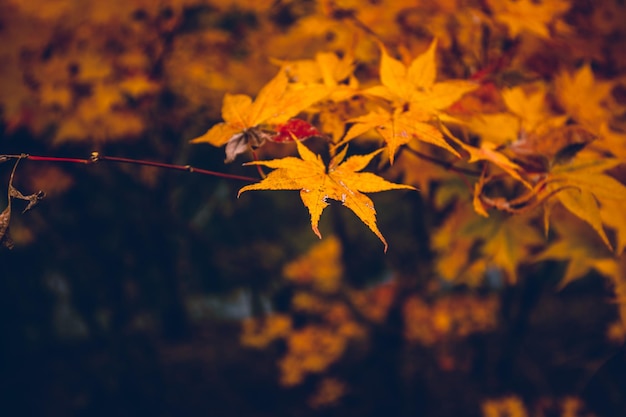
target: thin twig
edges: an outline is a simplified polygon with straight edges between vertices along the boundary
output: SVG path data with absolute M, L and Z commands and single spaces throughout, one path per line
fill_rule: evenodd
M 249 182 L 255 182 L 259 180 L 250 177 L 213 171 L 194 167 L 189 165 L 181 165 L 171 164 L 153 161 L 142 160 L 120 157 L 106 156 L 94 151 L 89 159 L 78 158 L 55 157 L 45 156 L 41 156 L 25 154 L 5 155 L 0 155 L 0 160 L 17 159 L 28 159 L 34 161 L 43 161 L 59 163 L 91 164 L 102 161 L 155 167 L 165 169 L 189 172 L 229 179 L 238 180 Z

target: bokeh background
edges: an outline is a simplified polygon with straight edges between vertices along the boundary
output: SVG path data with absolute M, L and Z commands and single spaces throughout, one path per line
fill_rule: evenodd
M 553 261 L 525 268 L 517 285 L 508 285 L 498 271 L 490 271 L 479 285 L 456 285 L 431 276 L 433 255 L 428 238 L 440 217 L 416 192 L 375 196 L 381 226 L 392 248 L 383 255 L 379 241 L 337 204 L 325 213 L 322 226 L 335 232 L 320 242 L 310 231 L 308 213 L 292 193 L 260 193 L 236 199 L 242 181 L 103 161 L 89 165 L 22 160 L 12 184 L 23 192 L 46 191 L 46 198 L 26 214 L 20 201 L 14 202 L 11 230 L 14 249 L 0 249 L 0 416 L 486 416 L 626 416 L 626 356 L 619 308 L 605 279 L 594 272 L 560 290 L 558 285 L 565 266 Z M 342 51 L 348 43 L 354 46 L 362 75 L 376 76 L 377 47 L 368 30 L 385 40 L 419 50 L 437 35 L 448 58 L 474 43 L 466 7 L 489 9 L 494 1 L 394 2 L 147 0 L 0 0 L 0 154 L 27 154 L 88 158 L 91 152 L 192 166 L 254 177 L 255 168 L 224 164 L 224 149 L 188 143 L 220 119 L 221 98 L 226 91 L 253 95 L 278 71 L 277 60 L 311 58 L 318 51 Z M 563 36 L 581 60 L 591 54 L 604 74 L 625 74 L 626 13 L 623 0 L 595 2 L 573 1 L 565 22 L 571 27 Z M 469 53 L 449 62 L 453 74 L 464 77 L 463 69 L 478 66 Z M 546 57 L 526 56 L 527 62 L 547 72 L 552 64 Z M 0 163 L 1 184 L 8 183 L 13 161 Z

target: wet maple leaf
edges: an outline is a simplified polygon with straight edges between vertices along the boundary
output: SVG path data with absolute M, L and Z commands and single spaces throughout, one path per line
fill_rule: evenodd
M 261 182 L 243 187 L 239 191 L 239 195 L 246 191 L 255 190 L 299 190 L 302 201 L 309 211 L 311 219 L 311 226 L 316 235 L 321 238 L 321 234 L 318 228 L 318 224 L 323 210 L 329 205 L 328 200 L 332 199 L 340 202 L 354 212 L 372 231 L 383 243 L 386 251 L 388 246 L 376 223 L 376 212 L 372 200 L 363 193 L 369 193 L 397 189 L 416 189 L 412 186 L 392 183 L 372 173 L 360 173 L 381 150 L 376 151 L 366 155 L 355 155 L 343 161 L 347 152 L 346 148 L 334 157 L 327 168 L 320 157 L 311 151 L 300 142 L 296 141 L 298 152 L 301 158 L 291 157 L 266 161 L 253 161 L 245 165 L 262 165 L 274 169 Z
M 395 154 L 399 147 L 409 142 L 412 138 L 444 148 L 453 154 L 460 157 L 457 151 L 448 144 L 440 130 L 431 124 L 427 123 L 429 118 L 427 114 L 419 111 L 410 110 L 406 111 L 397 111 L 392 114 L 381 108 L 375 108 L 373 111 L 365 115 L 350 120 L 355 123 L 347 132 L 342 142 L 347 142 L 360 135 L 372 129 L 376 130 L 384 139 L 387 144 L 390 161 L 393 165 Z
M 364 94 L 382 98 L 391 102 L 394 108 L 391 112 L 378 107 L 367 114 L 350 120 L 355 123 L 347 133 L 342 142 L 346 142 L 374 128 L 386 141 L 389 151 L 390 163 L 394 162 L 395 154 L 399 147 L 409 142 L 412 138 L 444 148 L 456 156 L 460 156 L 456 150 L 447 143 L 440 130 L 430 123 L 439 118 L 445 120 L 450 118 L 443 112 L 457 101 L 465 94 L 477 88 L 479 84 L 467 81 L 455 80 L 436 82 L 437 71 L 435 54 L 437 43 L 435 39 L 426 52 L 416 57 L 408 67 L 398 60 L 390 56 L 385 47 L 380 45 L 382 53 L 380 68 L 380 78 L 382 85 L 372 87 L 364 90 Z
M 249 142 L 254 146 L 260 146 L 265 139 L 264 132 L 256 128 L 262 124 L 279 124 L 284 123 L 327 95 L 328 91 L 325 86 L 316 84 L 307 86 L 297 89 L 290 89 L 286 73 L 281 69 L 278 74 L 263 87 L 253 102 L 250 96 L 242 94 L 225 94 L 222 107 L 222 117 L 224 121 L 213 126 L 203 135 L 192 140 L 193 144 L 205 142 L 215 146 L 221 146 L 228 143 L 227 148 L 227 162 L 231 161 L 239 154 L 245 152 Z

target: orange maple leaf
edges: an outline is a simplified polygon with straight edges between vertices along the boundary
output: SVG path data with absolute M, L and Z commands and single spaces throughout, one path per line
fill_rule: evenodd
M 372 173 L 358 173 L 382 150 L 378 150 L 366 155 L 358 155 L 352 156 L 343 162 L 348 148 L 345 148 L 331 160 L 327 169 L 321 157 L 296 140 L 298 152 L 301 158 L 291 157 L 266 161 L 253 161 L 245 165 L 262 165 L 274 169 L 261 182 L 243 187 L 239 191 L 238 195 L 251 190 L 299 190 L 303 204 L 308 208 L 310 215 L 312 228 L 316 235 L 321 238 L 321 234 L 318 228 L 318 224 L 323 210 L 329 205 L 328 199 L 339 201 L 355 213 L 372 231 L 383 243 L 386 251 L 388 246 L 376 223 L 376 212 L 372 200 L 362 192 L 368 193 L 396 189 L 416 189 L 412 186 L 392 183 Z

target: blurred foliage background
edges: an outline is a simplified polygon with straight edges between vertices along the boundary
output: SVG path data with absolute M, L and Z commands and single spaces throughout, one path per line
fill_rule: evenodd
M 17 201 L 11 224 L 14 250 L 0 250 L 0 414 L 30 416 L 348 416 L 555 416 L 626 415 L 626 361 L 618 308 L 603 277 L 593 273 L 559 291 L 564 265 L 552 261 L 522 268 L 518 285 L 509 285 L 497 271 L 491 271 L 479 286 L 458 285 L 432 277 L 434 255 L 428 238 L 442 218 L 417 193 L 375 196 L 380 223 L 392 247 L 386 256 L 366 229 L 337 205 L 321 221 L 336 232 L 319 243 L 310 230 L 308 215 L 290 193 L 262 194 L 235 199 L 240 182 L 139 166 L 99 163 L 88 166 L 27 161 L 21 161 L 13 184 L 22 191 L 45 190 L 47 198 L 24 216 Z M 463 7 L 487 7 L 481 2 L 393 2 L 142 0 L 95 2 L 80 0 L 0 0 L 0 153 L 88 157 L 89 152 L 182 164 L 255 177 L 255 168 L 223 164 L 224 150 L 188 142 L 220 119 L 221 98 L 226 91 L 253 95 L 278 69 L 271 59 L 302 59 L 352 43 L 363 73 L 378 59 L 378 49 L 366 31 L 374 30 L 383 40 L 417 50 L 438 35 L 447 58 L 476 42 L 470 32 L 455 32 L 468 17 Z M 595 62 L 607 74 L 624 72 L 625 15 L 623 1 L 575 2 L 571 20 L 587 12 L 591 27 L 578 26 L 567 35 L 582 59 L 602 48 Z M 465 68 L 478 67 L 469 53 L 450 61 L 449 72 L 463 77 Z M 525 62 L 550 66 L 547 57 L 528 55 Z M 8 181 L 12 163 L 0 163 L 3 181 Z

